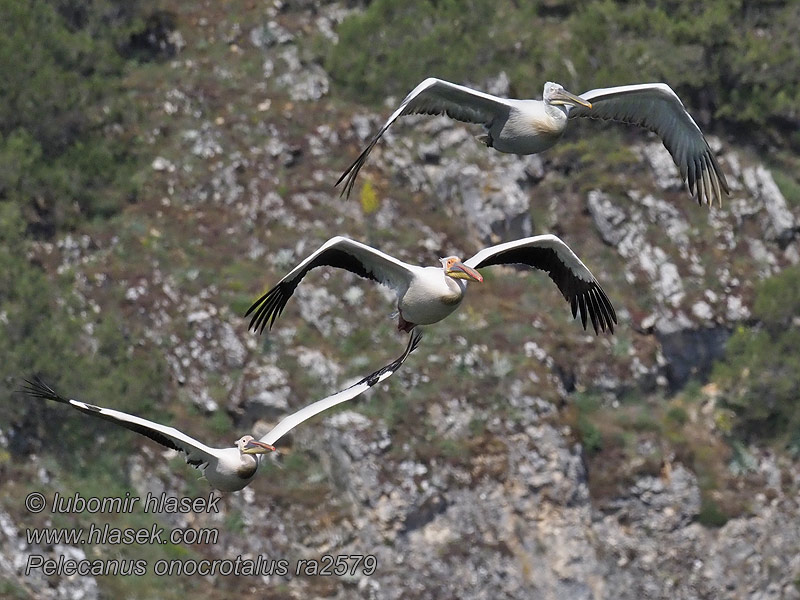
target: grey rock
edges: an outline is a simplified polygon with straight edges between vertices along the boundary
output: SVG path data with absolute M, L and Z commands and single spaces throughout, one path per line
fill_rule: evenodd
M 191 129 L 183 132 L 183 138 L 190 146 L 190 151 L 193 155 L 205 159 L 212 158 L 223 153 L 223 149 L 218 140 L 219 134 L 215 131 L 210 123 L 203 123 L 201 129 Z
M 621 242 L 625 235 L 625 231 L 620 226 L 626 221 L 627 217 L 624 211 L 612 203 L 608 195 L 598 190 L 590 190 L 587 196 L 587 205 L 596 228 L 605 242 L 615 247 Z
M 495 178 L 471 164 L 465 166 L 451 163 L 444 168 L 435 184 L 436 194 L 448 198 L 460 198 L 462 213 L 480 240 L 486 243 L 493 243 L 530 236 L 532 229 L 529 212 L 529 199 L 516 181 L 505 177 Z
M 247 353 L 245 348 L 236 333 L 232 325 L 228 321 L 220 322 L 219 331 L 219 343 L 224 357 L 224 361 L 227 366 L 236 369 L 241 368 L 244 366 Z
M 16 590 L 44 600 L 95 600 L 100 597 L 96 579 L 92 576 L 55 577 L 53 581 L 39 569 L 32 569 L 29 575 L 24 575 L 29 556 L 40 555 L 46 560 L 57 560 L 62 556 L 67 560 L 84 561 L 87 557 L 83 550 L 73 546 L 59 545 L 49 548 L 29 545 L 9 514 L 0 509 L 0 581 L 9 586 L 8 592 Z
M 660 141 L 656 141 L 639 147 L 640 152 L 651 167 L 654 173 L 656 185 L 663 190 L 678 190 L 684 187 L 683 181 L 681 180 L 679 171 L 668 151 Z
M 291 393 L 286 373 L 276 366 L 267 364 L 258 367 L 258 373 L 255 378 L 246 380 L 244 388 L 242 408 L 248 420 L 267 419 L 274 419 L 289 412 L 289 400 Z
M 760 165 L 753 168 L 744 168 L 743 173 L 743 178 L 747 189 L 753 196 L 761 200 L 767 214 L 769 226 L 768 235 L 783 245 L 787 244 L 795 235 L 798 229 L 797 223 L 793 214 L 788 208 L 786 201 L 774 180 L 771 173 L 764 167 Z
M 250 41 L 255 47 L 263 49 L 278 45 L 288 44 L 294 40 L 294 35 L 274 21 L 269 21 L 268 23 L 257 26 L 250 30 L 249 37 Z
M 159 156 L 152 161 L 151 166 L 154 170 L 159 171 L 166 171 L 171 173 L 175 171 L 175 165 L 168 160 L 164 158 Z
M 290 98 L 294 101 L 300 102 L 318 100 L 328 93 L 329 87 L 329 79 L 323 68 L 314 63 L 302 64 L 296 45 L 290 45 L 282 52 L 281 56 L 286 64 L 288 70 L 276 79 L 277 85 L 288 90 Z
M 663 200 L 652 195 L 646 195 L 640 199 L 640 204 L 646 208 L 647 216 L 647 220 L 662 229 L 668 236 L 671 242 L 683 248 L 689 246 L 689 225 L 675 206 Z
M 647 233 L 648 223 L 655 222 L 668 231 L 675 242 L 685 248 L 688 244 L 688 226 L 673 207 L 660 200 L 650 196 L 639 199 L 638 194 L 632 194 L 633 199 L 638 201 L 628 212 L 614 205 L 607 195 L 594 189 L 587 195 L 587 204 L 596 228 L 605 242 L 615 247 L 621 256 L 627 259 L 626 276 L 630 281 L 636 281 L 640 275 L 632 267 L 637 267 L 647 274 L 654 294 L 662 306 L 679 306 L 685 295 L 684 288 L 680 272 L 667 253 L 660 247 L 649 243 Z
M 525 174 L 530 182 L 537 183 L 544 179 L 545 175 L 544 162 L 540 154 L 533 154 L 520 157 L 520 160 L 523 166 Z
M 730 335 L 730 329 L 722 326 L 695 328 L 670 329 L 666 331 L 658 325 L 669 320 L 660 321 L 656 328 L 656 335 L 667 363 L 665 373 L 673 392 L 683 387 L 690 378 L 695 378 L 702 381 L 710 374 L 714 361 L 722 357 L 725 351 L 725 345 Z
M 292 352 L 297 358 L 299 365 L 310 374 L 327 385 L 331 385 L 335 384 L 341 369 L 338 364 L 329 359 L 320 350 L 300 347 Z
M 505 71 L 501 71 L 497 76 L 488 80 L 483 88 L 490 94 L 502 97 L 508 97 L 510 90 L 510 81 Z
M 374 134 L 373 130 L 375 125 L 370 117 L 366 115 L 354 115 L 351 120 L 351 124 L 359 139 L 363 141 L 368 139 Z
M 690 523 L 700 512 L 700 493 L 696 477 L 682 465 L 678 464 L 671 472 L 667 479 L 654 476 L 645 476 L 638 479 L 630 489 L 632 501 L 620 500 L 618 518 L 624 520 L 633 519 L 644 528 L 656 531 L 673 531 Z
M 708 303 L 704 301 L 700 300 L 692 305 L 692 313 L 695 317 L 704 322 L 712 321 L 714 314 L 712 307 Z
M 743 321 L 749 318 L 751 313 L 748 307 L 739 296 L 729 295 L 726 301 L 726 318 L 728 321 L 733 323 Z

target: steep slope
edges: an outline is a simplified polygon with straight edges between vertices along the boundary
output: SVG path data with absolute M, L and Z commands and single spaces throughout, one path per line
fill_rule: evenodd
M 730 413 L 710 373 L 733 329 L 750 326 L 756 283 L 798 262 L 798 198 L 786 198 L 762 158 L 730 136 L 710 137 L 733 191 L 722 208 L 693 205 L 661 143 L 643 132 L 587 122 L 547 155 L 522 158 L 491 153 L 473 139 L 474 131 L 444 118 L 409 118 L 397 124 L 374 150 L 352 201 L 341 200 L 332 184 L 389 111 L 343 100 L 320 61 L 351 9 L 337 3 L 262 6 L 236 1 L 191 5 L 170 3 L 183 45 L 175 58 L 132 68 L 125 83 L 141 114 L 133 132 L 150 156 L 136 202 L 108 222 L 95 223 L 32 250 L 51 278 L 74 277 L 74 312 L 86 318 L 84 336 L 91 349 L 101 316 L 115 313 L 126 326 L 126 351 L 163 356 L 169 383 L 160 406 L 144 408 L 197 435 L 229 442 L 245 432 L 260 433 L 284 413 L 325 395 L 398 354 L 406 339 L 394 331 L 391 295 L 345 272 L 316 272 L 306 278 L 272 332 L 258 338 L 241 317 L 250 301 L 325 240 L 340 233 L 367 242 L 412 263 L 429 264 L 448 254 L 467 256 L 487 243 L 548 231 L 560 235 L 589 264 L 621 316 L 616 335 L 597 337 L 583 331 L 546 275 L 508 269 L 491 270 L 454 317 L 427 329 L 422 346 L 398 375 L 362 401 L 297 430 L 280 469 L 270 464 L 249 489 L 223 497 L 219 514 L 30 515 L 22 501 L 33 488 L 46 493 L 207 495 L 191 468 L 147 441 L 113 442 L 123 433 L 45 408 L 20 407 L 14 421 L 0 424 L 0 467 L 5 481 L 0 509 L 1 590 L 19 598 L 178 597 L 194 592 L 213 599 L 251 591 L 264 598 L 461 598 L 798 597 L 800 462 L 766 442 L 750 444 L 731 436 Z M 330 555 L 375 555 L 378 569 L 370 576 L 160 577 L 25 577 L 21 572 L 27 554 L 102 557 L 110 552 L 128 558 L 232 559 L 258 555 L 292 561 Z M 214 545 L 37 547 L 24 542 L 25 527 L 84 526 L 108 521 L 118 526 L 218 527 L 221 537 Z M 96 438 L 96 451 L 81 464 L 30 423 L 64 417 L 75 432 Z M 74 388 L 64 393 L 124 410 L 139 398 L 87 398 Z M 509 94 L 508 78 L 499 72 L 480 86 Z M 10 442 L 28 437 L 28 453 Z

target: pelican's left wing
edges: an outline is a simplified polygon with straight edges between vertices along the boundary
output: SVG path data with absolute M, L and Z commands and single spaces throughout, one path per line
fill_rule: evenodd
M 338 179 L 336 186 L 346 179 L 341 195 L 350 196 L 356 178 L 372 149 L 387 130 L 400 116 L 416 114 L 445 115 L 462 122 L 481 124 L 489 126 L 494 120 L 507 118 L 512 104 L 509 100 L 436 78 L 427 78 L 415 87 L 406 97 L 357 158 Z
M 591 272 L 584 264 L 560 238 L 549 234 L 526 238 L 493 246 L 482 250 L 463 263 L 475 269 L 501 264 L 520 264 L 546 271 L 564 296 L 571 304 L 573 318 L 580 311 L 583 327 L 586 328 L 588 315 L 596 333 L 607 328 L 613 334 L 613 327 L 617 320 L 615 311 L 610 301 Z
M 260 439 L 261 442 L 272 445 L 285 434 L 298 425 L 310 418 L 329 408 L 354 398 L 358 396 L 378 383 L 393 375 L 401 366 L 406 359 L 417 347 L 422 336 L 416 328 L 412 333 L 407 346 L 403 354 L 390 364 L 385 366 L 366 377 L 347 389 L 314 403 L 284 418 L 268 433 Z
M 267 325 L 271 328 L 293 294 L 297 286 L 309 271 L 320 266 L 330 266 L 344 269 L 366 278 L 388 286 L 399 292 L 406 291 L 413 275 L 413 267 L 368 245 L 340 236 L 330 239 L 282 278 L 278 284 L 266 292 L 251 305 L 244 316 L 246 317 L 253 313 L 249 327 L 254 331 L 262 332 Z
M 145 436 L 168 448 L 182 452 L 186 455 L 186 462 L 196 467 L 202 467 L 214 456 L 217 450 L 207 446 L 174 428 L 157 423 L 123 412 L 94 405 L 80 401 L 63 397 L 37 376 L 31 380 L 24 380 L 27 385 L 23 386 L 20 391 L 32 397 L 54 401 L 66 404 L 86 414 L 106 420 Z
M 704 200 L 710 205 L 716 198 L 721 206 L 723 191 L 729 195 L 729 188 L 725 176 L 699 127 L 685 108 L 681 100 L 668 85 L 661 83 L 649 83 L 591 90 L 581 94 L 581 98 L 591 102 L 592 108 L 577 106 L 569 108 L 569 118 L 581 116 L 606 120 L 612 120 L 645 127 L 658 135 L 679 169 L 682 179 L 687 182 L 691 193 L 702 204 Z

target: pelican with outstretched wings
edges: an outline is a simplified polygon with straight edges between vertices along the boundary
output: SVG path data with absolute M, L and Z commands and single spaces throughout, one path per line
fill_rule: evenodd
M 539 153 L 555 145 L 562 136 L 570 119 L 581 117 L 618 121 L 647 128 L 658 135 L 671 155 L 692 195 L 700 203 L 722 202 L 722 192 L 730 194 L 726 178 L 701 130 L 672 89 L 664 83 L 650 83 L 594 89 L 577 96 L 567 91 L 559 84 L 547 82 L 544 87 L 542 100 L 503 98 L 435 78 L 427 78 L 412 90 L 355 160 L 340 177 L 336 184 L 344 183 L 342 194 L 350 195 L 357 176 L 377 142 L 392 124 L 402 116 L 416 114 L 446 115 L 456 120 L 483 125 L 486 133 L 478 137 L 484 144 L 501 152 L 525 155 Z
M 455 311 L 463 300 L 467 282 L 482 282 L 483 278 L 477 269 L 495 265 L 522 265 L 546 271 L 572 307 L 573 318 L 579 312 L 585 329 L 589 318 L 597 334 L 600 330 L 613 332 L 613 325 L 617 322 L 614 308 L 592 273 L 561 239 L 553 235 L 539 235 L 489 247 L 464 262 L 454 255 L 440 259 L 440 266 L 424 267 L 408 264 L 365 244 L 340 236 L 330 239 L 252 304 L 245 316 L 252 314 L 250 329 L 262 332 L 267 325 L 272 326 L 300 282 L 310 270 L 322 266 L 330 266 L 344 269 L 392 288 L 397 292 L 398 330 L 409 331 L 416 326 L 436 323 Z
M 414 331 L 403 354 L 394 361 L 369 375 L 348 388 L 312 404 L 286 417 L 258 441 L 251 435 L 244 435 L 236 441 L 234 447 L 220 448 L 210 447 L 174 428 L 117 410 L 102 407 L 62 396 L 38 377 L 28 380 L 20 391 L 31 397 L 64 403 L 86 414 L 106 420 L 147 437 L 168 448 L 184 453 L 187 462 L 202 471 L 211 486 L 221 491 L 230 492 L 241 490 L 253 480 L 257 472 L 261 455 L 275 450 L 273 445 L 288 432 L 305 421 L 321 412 L 358 396 L 378 383 L 385 380 L 397 371 L 412 351 L 418 346 L 421 335 Z

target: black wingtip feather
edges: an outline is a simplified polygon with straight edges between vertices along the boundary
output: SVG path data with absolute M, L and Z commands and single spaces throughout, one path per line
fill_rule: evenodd
M 598 288 L 597 292 L 598 296 L 598 301 L 602 309 L 606 326 L 609 332 L 613 334 L 613 324 L 612 320 L 611 315 L 608 310 L 602 297 L 603 295 L 602 291 Z
M 255 301 L 244 315 L 246 317 L 253 313 L 248 329 L 261 334 L 267 326 L 271 329 L 276 319 L 282 312 L 292 292 L 287 293 L 284 288 L 284 284 L 278 284 Z
M 31 380 L 26 379 L 22 379 L 27 385 L 20 387 L 18 391 L 32 397 L 60 402 L 64 403 L 68 403 L 68 400 L 59 394 L 38 376 L 33 376 Z
M 599 308 L 596 304 L 594 297 L 591 289 L 587 294 L 587 302 L 589 309 L 589 315 L 591 319 L 592 325 L 596 335 L 600 334 L 599 333 L 598 322 L 598 316 Z
M 581 295 L 578 299 L 579 301 L 581 320 L 584 331 L 587 327 L 587 309 L 585 296 Z
M 270 291 L 266 292 L 254 302 L 253 302 L 244 315 L 245 319 L 247 317 L 256 309 L 262 304 L 269 294 Z
M 601 319 L 602 327 L 603 331 L 609 330 L 610 332 L 612 326 L 610 316 L 602 298 L 602 291 L 598 286 L 593 290 L 595 296 L 596 302 L 599 308 Z

